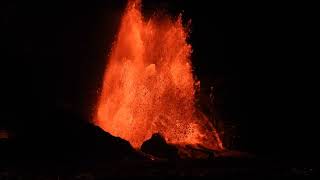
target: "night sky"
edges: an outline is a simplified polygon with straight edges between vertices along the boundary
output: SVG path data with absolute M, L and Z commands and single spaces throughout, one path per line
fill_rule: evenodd
M 152 1 L 144 0 L 143 11 L 147 17 L 156 9 L 165 10 L 174 17 L 183 11 L 184 20 L 192 19 L 190 42 L 194 51 L 192 57 L 195 73 L 203 83 L 203 89 L 215 85 L 216 107 L 219 118 L 227 124 L 234 124 L 238 129 L 231 136 L 239 136 L 233 148 L 268 156 L 277 156 L 289 159 L 295 157 L 304 159 L 316 157 L 316 151 L 313 147 L 316 143 L 312 124 L 315 118 L 311 118 L 307 104 L 303 99 L 309 94 L 304 66 L 305 59 L 308 59 L 303 41 L 305 34 L 299 9 L 291 12 L 289 4 L 245 4 L 241 3 L 231 4 L 221 4 L 213 2 L 190 0 L 168 0 Z M 30 134 L 41 134 L 41 129 L 63 126 L 63 122 L 57 120 L 53 122 L 47 119 L 57 111 L 63 109 L 89 120 L 97 97 L 97 92 L 100 87 L 107 57 L 118 28 L 121 15 L 126 4 L 126 0 L 96 0 L 84 2 L 48 2 L 12 1 L 1 2 L 1 58 L 0 65 L 1 91 L 0 127 L 8 129 L 18 137 Z

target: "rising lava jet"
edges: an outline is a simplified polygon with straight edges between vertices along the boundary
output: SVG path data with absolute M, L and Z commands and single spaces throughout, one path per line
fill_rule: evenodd
M 104 76 L 101 93 L 99 97 L 95 114 L 95 124 L 111 134 L 122 138 L 130 142 L 133 147 L 139 148 L 143 142 L 151 137 L 153 133 L 161 133 L 165 138 L 168 143 L 180 145 L 190 144 L 193 145 L 201 145 L 207 148 L 216 150 L 223 149 L 218 133 L 206 116 L 197 109 L 195 105 L 195 93 L 199 85 L 192 73 L 192 68 L 190 57 L 192 50 L 191 45 L 187 43 L 188 33 L 188 29 L 183 26 L 181 16 L 179 16 L 174 20 L 168 16 L 154 16 L 148 19 L 143 17 L 141 11 L 141 0 L 129 1 L 122 18 L 120 28 L 112 49 L 109 58 Z

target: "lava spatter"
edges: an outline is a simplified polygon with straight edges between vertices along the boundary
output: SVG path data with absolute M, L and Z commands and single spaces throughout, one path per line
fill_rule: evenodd
M 97 104 L 97 108 L 95 114 L 95 123 L 106 131 L 129 141 L 135 148 L 139 148 L 143 142 L 151 137 L 153 133 L 162 133 L 167 142 L 174 144 L 200 144 L 212 149 L 222 149 L 223 147 L 217 132 L 205 115 L 204 115 L 195 107 L 195 93 L 197 84 L 192 73 L 192 68 L 190 57 L 192 50 L 191 45 L 187 43 L 188 33 L 188 29 L 183 27 L 181 16 L 173 20 L 169 16 L 161 18 L 157 17 L 153 17 L 146 19 L 142 16 L 140 7 L 141 3 L 139 0 L 129 2 L 122 18 L 120 28 L 109 57 L 102 86 L 102 90 Z

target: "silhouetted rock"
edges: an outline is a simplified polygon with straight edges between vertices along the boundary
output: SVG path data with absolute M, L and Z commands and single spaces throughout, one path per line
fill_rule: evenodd
M 8 143 L 1 143 L 1 147 L 2 151 L 9 152 L 8 157 L 10 164 L 16 165 L 22 162 L 32 165 L 41 167 L 48 166 L 52 166 L 59 167 L 63 166 L 72 167 L 87 167 L 93 164 L 100 163 L 112 164 L 113 162 L 132 160 L 141 160 L 146 159 L 146 157 L 137 152 L 130 144 L 129 142 L 118 137 L 114 137 L 97 126 L 68 111 L 54 110 L 48 113 L 50 116 L 43 116 L 43 122 L 42 126 L 29 124 L 28 129 L 26 133 L 15 138 L 10 139 Z
M 158 133 L 154 134 L 153 134 L 151 138 L 143 143 L 140 150 L 146 153 L 159 158 L 172 159 L 177 159 L 179 158 L 178 154 L 178 150 L 175 146 L 167 144 L 165 140 L 161 134 Z
M 216 155 L 215 154 L 216 152 L 214 151 L 198 145 L 193 145 L 190 144 L 186 145 L 180 145 L 176 147 L 179 149 L 179 154 L 180 158 L 185 159 L 211 159 L 215 158 Z

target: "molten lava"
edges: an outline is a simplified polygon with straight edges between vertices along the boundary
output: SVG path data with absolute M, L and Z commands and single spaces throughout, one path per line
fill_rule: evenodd
M 215 129 L 209 121 L 195 106 L 195 95 L 196 89 L 199 83 L 194 80 L 190 58 L 192 47 L 186 41 L 189 32 L 183 27 L 181 17 L 173 20 L 169 17 L 164 17 L 160 18 L 155 16 L 147 20 L 142 16 L 140 8 L 140 1 L 135 1 L 130 1 L 122 18 L 119 32 L 116 41 L 114 42 L 105 73 L 102 90 L 97 106 L 97 110 L 95 116 L 95 123 L 106 131 L 129 141 L 135 148 L 139 148 L 143 142 L 151 137 L 153 133 L 161 133 L 169 143 L 182 145 L 185 144 L 201 145 L 213 149 L 222 149 L 223 147 L 218 134 Z

